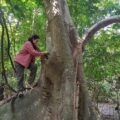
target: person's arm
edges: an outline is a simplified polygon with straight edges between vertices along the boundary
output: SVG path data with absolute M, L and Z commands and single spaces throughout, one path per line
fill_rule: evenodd
M 39 52 L 33 48 L 32 44 L 30 42 L 26 42 L 25 49 L 26 47 L 26 49 L 31 55 L 36 56 L 41 56 L 47 54 L 46 52 Z

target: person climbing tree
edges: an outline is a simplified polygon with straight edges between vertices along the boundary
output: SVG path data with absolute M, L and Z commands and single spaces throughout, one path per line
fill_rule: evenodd
M 37 65 L 33 62 L 35 62 L 35 57 L 39 56 L 43 56 L 49 54 L 46 52 L 40 52 L 38 48 L 37 49 L 37 45 L 39 37 L 39 36 L 35 34 L 33 35 L 29 38 L 28 37 L 28 41 L 25 42 L 21 51 L 15 56 L 15 61 L 14 59 L 16 72 L 17 84 L 17 89 L 18 91 L 22 91 L 25 90 L 24 83 L 24 69 L 26 68 L 30 70 L 30 75 L 28 80 L 28 84 L 31 88 L 32 87 L 34 82 L 37 70 Z

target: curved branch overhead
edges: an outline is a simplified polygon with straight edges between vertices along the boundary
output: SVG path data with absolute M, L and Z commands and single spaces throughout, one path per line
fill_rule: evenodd
M 120 21 L 120 16 L 114 16 L 109 18 L 108 18 L 101 21 L 95 24 L 89 29 L 87 33 L 85 33 L 84 38 L 83 45 L 84 45 L 92 38 L 94 34 L 102 28 L 103 28 L 111 24 L 115 23 L 119 23 Z

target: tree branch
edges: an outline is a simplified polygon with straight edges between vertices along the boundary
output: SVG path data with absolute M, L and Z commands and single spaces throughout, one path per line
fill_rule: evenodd
M 115 16 L 108 18 L 101 21 L 97 23 L 90 28 L 87 33 L 86 32 L 83 38 L 84 42 L 83 40 L 83 48 L 87 42 L 92 38 L 94 34 L 102 28 L 103 28 L 111 24 L 115 23 L 119 23 L 120 21 L 120 16 Z
M 2 76 L 4 77 L 5 81 L 5 83 L 9 88 L 11 90 L 14 92 L 18 92 L 15 90 L 9 85 L 8 80 L 6 74 L 4 63 L 4 52 L 3 48 L 4 44 L 3 39 L 4 41 L 4 27 L 3 18 L 1 17 L 0 20 L 0 24 L 2 28 L 1 41 L 1 56 L 2 70 Z M 0 10 L 0 15 L 1 15 L 1 11 Z
M 16 72 L 12 59 L 10 53 L 10 39 L 8 30 L 5 18 L 4 19 L 4 14 L 0 8 L 0 11 L 2 19 L 4 25 L 3 26 L 5 27 L 7 38 L 8 43 L 8 47 L 7 51 L 10 61 L 11 64 L 14 71 Z

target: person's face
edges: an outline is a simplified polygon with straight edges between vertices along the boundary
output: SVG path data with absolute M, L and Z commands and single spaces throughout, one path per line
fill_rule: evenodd
M 34 45 L 37 45 L 38 41 L 38 39 L 34 39 L 33 42 Z

